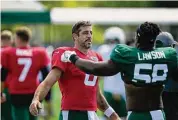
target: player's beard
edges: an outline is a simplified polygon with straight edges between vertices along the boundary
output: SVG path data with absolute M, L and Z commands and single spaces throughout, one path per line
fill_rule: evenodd
M 92 46 L 92 42 L 88 40 L 87 40 L 82 44 L 82 48 L 83 47 L 86 49 L 90 49 Z

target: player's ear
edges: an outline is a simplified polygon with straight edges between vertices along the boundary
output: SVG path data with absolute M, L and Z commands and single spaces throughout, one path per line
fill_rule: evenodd
M 75 32 L 74 34 L 73 32 L 72 37 L 74 41 L 79 38 L 78 37 L 78 36 Z

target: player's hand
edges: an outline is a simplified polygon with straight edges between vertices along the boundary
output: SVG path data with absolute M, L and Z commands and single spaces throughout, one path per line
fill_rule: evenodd
M 30 113 L 35 116 L 39 115 L 40 111 L 41 108 L 42 110 L 42 105 L 38 100 L 34 100 L 34 102 L 33 100 L 29 108 Z
M 70 62 L 69 57 L 70 59 L 71 54 L 72 55 L 77 53 L 74 51 L 65 51 L 61 56 L 61 61 L 64 62 Z
M 6 97 L 5 93 L 1 93 L 1 100 L 0 98 L 2 104 L 3 103 L 6 101 Z

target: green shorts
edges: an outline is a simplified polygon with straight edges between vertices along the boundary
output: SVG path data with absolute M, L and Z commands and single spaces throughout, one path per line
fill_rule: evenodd
M 127 115 L 126 104 L 125 100 L 121 95 L 121 100 L 119 101 L 114 100 L 112 96 L 112 93 L 108 92 L 104 92 L 104 95 L 106 99 L 109 104 L 115 111 L 120 117 L 126 117 Z
M 13 120 L 37 120 L 37 117 L 32 115 L 31 114 L 29 111 L 29 106 L 13 106 L 12 104 L 12 114 Z
M 165 117 L 164 111 L 160 110 L 154 110 L 156 111 L 144 112 L 137 112 L 129 111 L 128 113 L 127 120 L 166 120 Z
M 3 92 L 4 93 L 6 94 L 6 102 L 2 103 L 1 106 L 1 116 L 2 120 L 12 120 L 11 109 L 11 105 L 10 96 L 7 88 L 5 88 Z
M 60 112 L 60 115 L 59 120 L 99 120 L 99 118 L 97 116 L 95 111 L 86 111 L 72 110 L 66 111 L 68 110 L 64 110 Z
M 11 98 L 12 102 L 11 100 L 12 106 L 12 114 L 13 120 L 37 120 L 37 117 L 36 116 L 32 116 L 30 112 L 29 111 L 29 107 L 33 98 L 33 94 L 11 94 Z

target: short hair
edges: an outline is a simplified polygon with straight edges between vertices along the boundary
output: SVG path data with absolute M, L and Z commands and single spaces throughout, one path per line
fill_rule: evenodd
M 12 40 L 12 36 L 13 36 L 11 31 L 7 30 L 3 30 L 1 33 L 1 40 Z
M 92 25 L 90 21 L 80 21 L 76 23 L 75 23 L 72 28 L 72 35 L 74 33 L 79 34 L 80 30 L 80 27 L 91 26 Z
M 22 41 L 27 42 L 31 39 L 32 35 L 31 31 L 28 27 L 22 26 L 24 27 L 20 27 L 15 30 L 15 33 Z
M 154 44 L 155 40 L 157 36 L 161 31 L 161 30 L 157 24 L 150 22 L 145 22 L 139 26 L 137 30 L 137 36 L 139 40 L 139 43 L 147 45 L 145 44 Z

